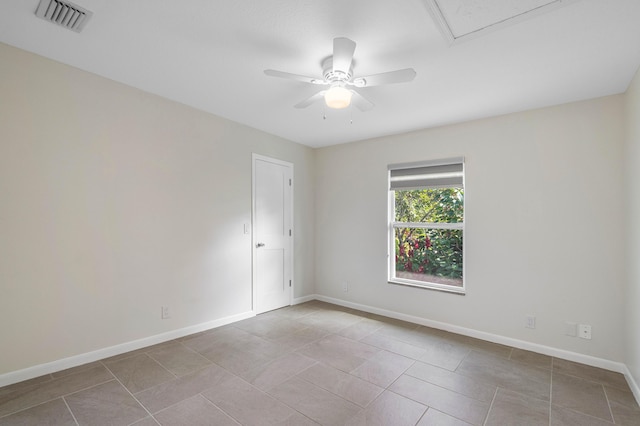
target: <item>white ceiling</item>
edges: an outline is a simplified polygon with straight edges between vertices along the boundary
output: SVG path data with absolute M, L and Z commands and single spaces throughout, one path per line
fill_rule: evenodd
M 424 0 L 74 0 L 77 4 L 95 13 L 83 31 L 78 34 L 35 17 L 38 0 L 2 0 L 0 7 L 0 41 L 285 138 L 314 147 L 325 146 L 624 92 L 640 64 L 640 0 L 571 0 L 566 5 L 461 42 L 449 44 L 436 24 Z M 361 89 L 361 93 L 377 105 L 372 111 L 328 110 L 324 119 L 322 102 L 301 110 L 292 106 L 317 91 L 317 86 L 265 76 L 263 70 L 269 68 L 299 74 L 321 77 L 321 61 L 331 53 L 333 37 L 344 36 L 356 41 L 354 75 L 359 76 L 412 67 L 418 75 L 411 83 Z M 492 4 L 501 7 L 517 0 L 456 0 L 457 10 L 484 10 L 483 16 L 503 16 L 501 11 L 491 11 Z M 450 0 L 437 0 L 451 14 Z M 557 2 L 528 0 L 530 4 Z M 472 30 L 474 23 L 465 22 Z

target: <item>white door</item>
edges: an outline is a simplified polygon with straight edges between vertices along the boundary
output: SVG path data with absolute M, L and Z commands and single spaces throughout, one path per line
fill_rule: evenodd
M 292 213 L 293 209 L 292 188 L 293 164 L 253 154 L 253 254 L 253 308 L 257 314 L 290 305 L 292 290 Z

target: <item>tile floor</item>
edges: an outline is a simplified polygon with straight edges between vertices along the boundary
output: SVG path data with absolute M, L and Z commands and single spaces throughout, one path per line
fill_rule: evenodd
M 554 425 L 640 425 L 640 409 L 621 374 L 315 301 L 274 311 L 240 322 L 24 382 L 0 388 L 0 425 L 259 425 Z

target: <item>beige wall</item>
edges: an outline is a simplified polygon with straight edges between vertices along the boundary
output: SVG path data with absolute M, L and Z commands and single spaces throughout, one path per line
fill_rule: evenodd
M 640 265 L 640 228 L 632 221 L 640 212 L 640 80 L 637 76 L 627 94 L 332 147 L 314 150 L 19 50 L 0 43 L 0 339 L 0 374 L 242 313 L 251 310 L 251 246 L 242 226 L 251 220 L 251 152 L 255 152 L 295 163 L 295 297 L 317 294 L 609 360 L 626 362 L 637 380 L 640 376 Z M 466 157 L 466 296 L 462 296 L 386 284 L 387 213 L 386 164 L 461 155 Z M 593 341 L 564 337 L 564 321 L 592 324 Z M 525 314 L 538 316 L 536 330 L 524 329 Z M 159 320 L 160 305 L 170 305 L 172 319 Z M 349 293 L 342 292 L 342 282 L 349 281 Z
M 299 145 L 2 44 L 0 44 L 0 336 L 0 374 L 250 311 L 251 307 L 251 236 L 243 234 L 243 225 L 251 221 L 251 153 L 255 152 L 295 163 L 295 298 L 314 293 L 313 212 L 314 156 L 312 149 Z M 160 320 L 160 305 L 170 306 L 172 319 Z
M 622 305 L 625 299 L 623 200 L 623 96 L 610 97 L 548 108 L 317 150 L 316 217 L 316 290 L 321 295 L 514 339 L 622 363 L 624 342 Z M 443 158 L 463 155 L 466 160 L 465 263 L 467 294 L 463 296 L 387 283 L 387 164 Z M 593 340 L 564 336 L 565 321 L 589 324 L 593 326 Z M 537 328 L 533 330 L 524 328 L 526 315 L 537 316 Z M 349 281 L 349 292 L 342 292 L 343 281 Z
M 626 94 L 626 135 L 627 147 L 626 156 L 627 160 L 626 165 L 627 173 L 626 177 L 628 206 L 627 204 L 627 233 L 628 239 L 627 243 L 628 279 L 629 286 L 626 293 L 626 363 L 636 382 L 640 385 L 640 224 L 638 220 L 640 216 L 640 70 L 632 82 Z

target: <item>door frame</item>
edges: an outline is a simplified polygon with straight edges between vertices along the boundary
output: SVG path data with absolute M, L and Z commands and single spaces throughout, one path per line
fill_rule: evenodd
M 256 206 L 256 161 L 261 160 L 290 168 L 290 186 L 291 190 L 290 197 L 290 225 L 291 235 L 288 241 L 288 245 L 290 261 L 290 279 L 291 283 L 289 289 L 288 306 L 292 305 L 295 284 L 294 271 L 294 247 L 293 240 L 295 235 L 294 220 L 294 164 L 286 161 L 254 153 L 252 153 L 252 176 L 251 181 L 252 185 L 251 194 L 251 242 L 252 292 L 252 311 L 254 315 L 257 310 L 257 291 L 256 287 L 257 279 L 256 257 L 257 243 L 255 230 Z

